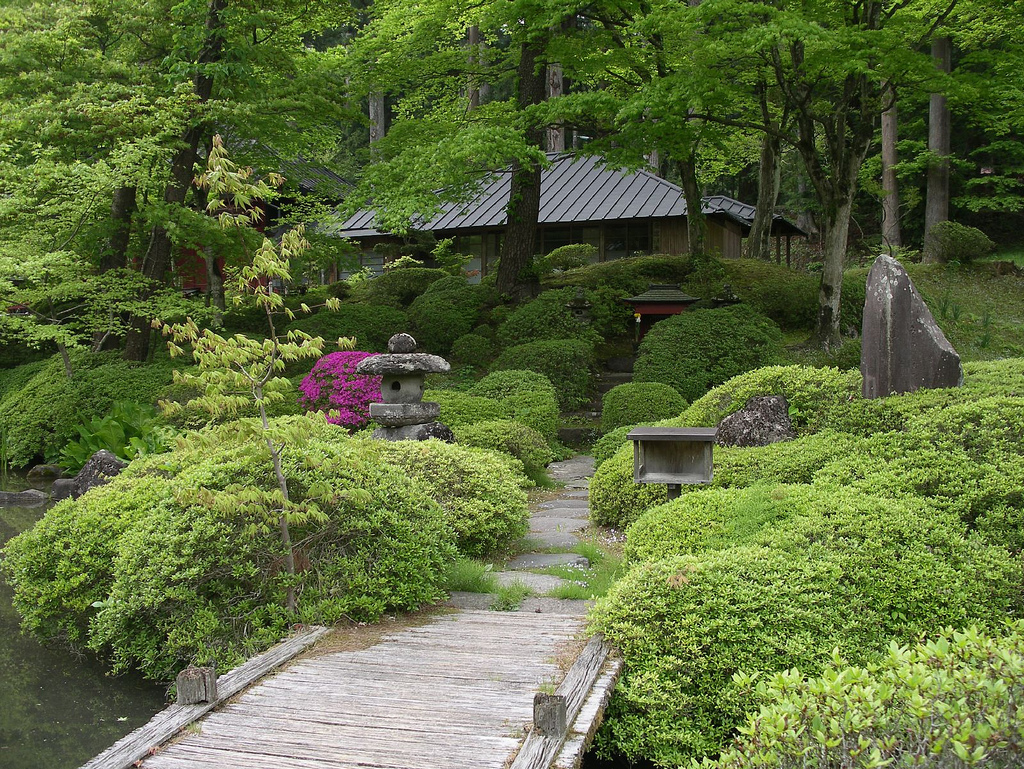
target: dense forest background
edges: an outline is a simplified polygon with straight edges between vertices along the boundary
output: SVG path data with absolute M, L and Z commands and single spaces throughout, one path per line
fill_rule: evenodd
M 173 255 L 189 250 L 205 258 L 214 308 L 222 301 L 220 263 L 237 264 L 252 246 L 206 213 L 207 193 L 194 182 L 219 134 L 237 161 L 271 181 L 279 171 L 286 178 L 272 205 L 275 226 L 311 222 L 309 270 L 345 258 L 345 244 L 328 236 L 331 223 L 366 204 L 375 206 L 381 226 L 404 234 L 414 216 L 469 194 L 479 180 L 497 169 L 511 170 L 513 190 L 497 283 L 500 292 L 513 298 L 533 252 L 540 169 L 547 150 L 598 153 L 622 168 L 650 167 L 681 185 L 693 213 L 702 195 L 725 193 L 759 205 L 747 256 L 770 259 L 769 213 L 783 212 L 814 234 L 809 261 L 821 274 L 817 339 L 826 346 L 838 340 L 842 271 L 851 261 L 886 250 L 935 259 L 929 228 L 947 219 L 978 227 L 1004 246 L 1018 241 L 1024 205 L 1024 31 L 1024 5 L 990 0 L 885 0 L 788 2 L 630 0 L 581 4 L 538 0 L 424 0 L 345 5 L 314 0 L 161 0 L 66 3 L 5 0 L 0 15 L 0 300 L 29 311 L 4 315 L 0 328 L 7 337 L 63 349 L 120 345 L 129 361 L 148 355 L 151 319 L 182 312 Z M 703 219 L 691 213 L 688 223 L 691 258 L 704 254 Z M 305 186 L 311 168 L 329 172 L 338 184 Z

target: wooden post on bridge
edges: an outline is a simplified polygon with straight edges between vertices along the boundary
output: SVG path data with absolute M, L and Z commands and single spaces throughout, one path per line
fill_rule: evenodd
M 180 672 L 176 678 L 177 700 L 177 705 L 191 705 L 205 702 L 210 703 L 217 702 L 217 677 L 214 667 L 199 667 L 189 666 Z

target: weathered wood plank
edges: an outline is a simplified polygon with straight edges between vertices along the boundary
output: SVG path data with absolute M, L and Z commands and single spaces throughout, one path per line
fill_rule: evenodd
M 232 697 L 246 686 L 300 653 L 330 631 L 326 627 L 307 627 L 262 654 L 255 657 L 218 679 L 218 697 L 217 701 L 185 706 L 172 705 L 154 716 L 148 723 L 137 729 L 82 766 L 81 769 L 125 769 L 146 756 L 154 748 L 169 740 L 183 728 L 211 710 L 215 705 Z
M 622 670 L 622 658 L 610 658 L 606 663 L 599 678 L 593 687 L 590 694 L 584 703 L 553 765 L 557 769 L 580 769 L 584 755 L 589 747 L 601 723 L 603 715 Z
M 555 694 L 565 698 L 568 723 L 574 723 L 584 701 L 594 684 L 611 650 L 601 634 L 594 635 L 567 673 L 562 683 L 557 687 Z M 548 769 L 564 743 L 568 735 L 564 732 L 556 736 L 549 736 L 534 728 L 527 736 L 511 765 L 511 769 Z

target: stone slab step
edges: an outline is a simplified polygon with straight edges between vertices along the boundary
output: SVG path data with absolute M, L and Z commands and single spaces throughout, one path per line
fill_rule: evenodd
M 494 575 L 500 585 L 505 586 L 516 583 L 521 583 L 537 593 L 546 593 L 564 584 L 565 580 L 555 576 L 522 571 L 516 572 L 499 572 Z
M 582 499 L 587 500 L 589 497 L 589 491 L 575 490 L 566 492 L 563 495 L 564 498 L 575 499 Z
M 542 503 L 538 505 L 538 508 L 543 509 L 572 508 L 588 508 L 588 503 L 586 499 L 578 499 L 569 497 Z
M 556 532 L 574 532 L 587 527 L 590 523 L 588 519 L 579 517 L 557 516 L 546 517 L 542 516 L 534 516 L 530 522 L 530 534 Z
M 550 532 L 531 532 L 530 539 L 538 544 L 539 547 L 546 548 L 573 548 L 581 543 L 581 539 L 577 536 L 571 533 L 563 531 L 554 531 Z
M 589 560 L 583 556 L 572 553 L 531 553 L 516 557 L 508 562 L 505 567 L 505 571 L 527 570 L 531 569 L 546 568 L 554 566 L 571 566 L 585 569 L 590 567 Z

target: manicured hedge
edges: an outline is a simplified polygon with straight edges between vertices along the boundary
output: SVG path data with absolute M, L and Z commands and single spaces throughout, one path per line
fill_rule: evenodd
M 533 371 L 545 375 L 555 388 L 560 409 L 564 411 L 573 411 L 588 402 L 595 386 L 595 372 L 596 364 L 593 348 L 589 343 L 576 339 L 557 339 L 529 342 L 506 349 L 495 362 L 493 367 L 496 371 L 512 369 Z
M 504 348 L 539 340 L 570 339 L 580 339 L 594 345 L 600 342 L 601 338 L 590 325 L 575 318 L 567 306 L 576 296 L 576 289 L 570 288 L 545 291 L 536 298 L 520 306 L 498 327 L 497 334 L 499 342 Z M 589 301 L 594 298 L 592 292 L 587 292 L 590 296 L 585 298 Z
M 745 305 L 717 309 L 693 310 L 664 320 L 654 325 L 641 343 L 634 369 L 634 382 L 660 382 L 670 385 L 691 402 L 701 397 L 710 389 L 745 371 L 775 363 L 781 355 L 782 334 L 774 323 Z
M 358 349 L 376 352 L 386 352 L 387 342 L 392 335 L 410 331 L 410 320 L 405 312 L 394 307 L 368 304 L 343 304 L 335 311 L 323 309 L 312 315 L 298 318 L 292 323 L 291 328 L 304 331 L 310 335 L 323 337 L 328 346 L 340 337 L 355 337 Z
M 782 519 L 750 512 L 750 494 L 734 496 L 746 524 L 705 536 L 702 552 L 637 563 L 595 609 L 595 627 L 623 651 L 625 674 L 617 687 L 603 737 L 632 760 L 644 758 L 665 766 L 683 765 L 693 758 L 713 757 L 726 745 L 752 705 L 746 692 L 732 679 L 736 671 L 771 673 L 796 667 L 810 675 L 822 670 L 836 648 L 859 664 L 894 641 L 907 643 L 931 628 L 979 623 L 994 627 L 1020 610 L 1021 568 L 1003 548 L 985 546 L 965 538 L 960 522 L 919 502 L 850 495 L 835 497 L 830 489 L 783 489 L 788 503 L 780 508 Z M 730 520 L 735 509 L 724 503 L 719 509 L 720 520 Z M 758 518 L 772 525 L 756 533 Z M 753 545 L 731 545 L 734 536 Z M 680 541 L 692 540 L 692 534 L 683 533 Z M 717 492 L 726 503 L 730 494 Z
M 496 400 L 505 407 L 510 418 L 537 431 L 550 443 L 556 441 L 559 416 L 557 394 L 550 380 L 543 374 L 534 371 L 510 369 L 492 372 L 474 384 L 470 391 L 472 395 Z
M 481 288 L 468 285 L 463 277 L 447 276 L 432 283 L 410 305 L 408 313 L 414 327 L 413 334 L 424 351 L 438 355 L 447 355 L 456 339 L 470 332 L 476 324 L 481 312 Z
M 683 412 L 687 404 L 680 394 L 670 386 L 657 382 L 632 382 L 618 385 L 604 394 L 602 401 L 601 429 L 606 432 L 625 426 L 677 417 Z
M 453 390 L 425 390 L 423 396 L 423 402 L 439 402 L 441 409 L 439 420 L 451 428 L 504 418 L 508 415 L 508 410 L 499 400 L 470 394 L 470 393 Z
M 426 291 L 428 287 L 440 280 L 449 277 L 448 273 L 440 269 L 412 267 L 390 270 L 380 275 L 367 283 L 363 291 L 363 297 L 367 303 L 375 305 L 386 305 L 399 308 L 408 308 L 415 299 Z
M 276 522 L 239 508 L 239 492 L 277 489 L 270 462 L 259 442 L 244 442 L 249 432 L 232 423 L 209 431 L 192 447 L 135 462 L 113 482 L 51 509 L 35 527 L 12 540 L 4 550 L 3 569 L 27 629 L 44 638 L 60 638 L 104 653 L 118 671 L 136 667 L 150 677 L 168 681 L 185 663 L 214 661 L 224 669 L 277 640 L 293 622 L 331 624 L 345 617 L 372 622 L 387 611 L 409 609 L 441 597 L 443 572 L 460 546 L 465 553 L 479 554 L 505 546 L 524 532 L 528 514 L 518 463 L 497 453 L 435 442 L 390 444 L 345 437 L 344 431 L 314 418 L 292 417 L 275 424 L 303 443 L 284 453 L 284 467 L 297 516 L 290 531 L 298 547 L 298 614 L 289 616 L 282 607 L 285 587 Z M 316 508 L 305 508 L 315 492 Z
M 543 471 L 544 467 L 553 460 L 554 456 L 544 437 L 534 429 L 515 421 L 504 419 L 478 422 L 474 424 L 460 426 L 455 432 L 458 442 L 463 445 L 489 449 L 507 454 L 520 461 L 530 476 Z
M 460 337 L 453 343 L 450 357 L 453 361 L 466 364 L 480 368 L 484 367 L 495 355 L 495 345 L 491 340 L 475 332 L 471 332 Z
M 822 422 L 823 416 L 835 412 L 846 413 L 850 399 L 859 399 L 861 387 L 860 372 L 792 365 L 788 366 L 767 366 L 742 373 L 717 386 L 692 403 L 680 416 L 679 425 L 714 427 L 725 417 L 742 408 L 751 396 L 782 395 L 786 397 L 794 425 L 798 430 L 806 431 L 809 426 Z
M 526 534 L 529 518 L 529 512 L 524 485 L 528 483 L 516 462 L 496 452 L 435 441 L 420 442 L 401 441 L 397 442 L 364 442 L 364 451 L 379 451 L 382 459 L 396 466 L 413 478 L 441 508 L 456 538 L 456 548 L 466 556 L 484 556 L 506 549 Z

